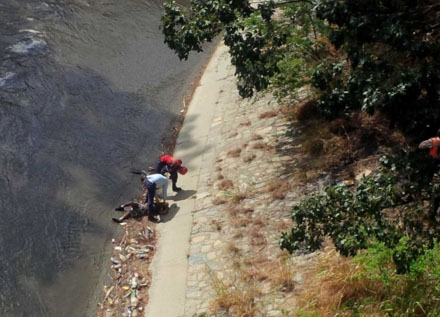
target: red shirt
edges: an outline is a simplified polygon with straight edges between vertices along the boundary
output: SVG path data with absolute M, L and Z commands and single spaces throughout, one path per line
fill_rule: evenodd
M 182 161 L 179 159 L 170 155 L 165 154 L 160 157 L 160 162 L 165 163 L 174 170 L 177 170 L 182 165 Z

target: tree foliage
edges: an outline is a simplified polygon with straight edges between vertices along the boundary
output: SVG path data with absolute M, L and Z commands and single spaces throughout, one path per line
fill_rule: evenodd
M 190 51 L 201 51 L 204 42 L 213 40 L 217 35 L 222 34 L 232 56 L 232 62 L 236 67 L 239 92 L 244 97 L 252 96 L 254 90 L 262 90 L 271 85 L 281 98 L 294 94 L 296 88 L 310 84 L 316 90 L 322 110 L 330 117 L 342 115 L 354 109 L 362 109 L 370 113 L 378 111 L 388 114 L 393 121 L 409 132 L 418 135 L 431 133 L 436 130 L 440 115 L 440 69 L 439 54 L 440 4 L 433 0 L 320 0 L 263 1 L 252 6 L 248 0 L 193 0 L 188 8 L 179 7 L 174 1 L 167 2 L 162 20 L 162 27 L 166 42 L 182 59 L 186 59 Z
M 436 169 L 436 164 L 432 161 L 426 161 L 426 157 L 419 152 L 403 152 L 393 158 L 385 157 L 381 159 L 382 166 L 377 172 L 362 179 L 356 188 L 341 184 L 327 188 L 323 194 L 312 195 L 293 207 L 292 220 L 296 223 L 289 233 L 285 233 L 281 239 L 281 247 L 290 251 L 301 250 L 314 251 L 320 248 L 324 240 L 328 237 L 332 240 L 336 248 L 344 256 L 355 256 L 359 250 L 368 248 L 372 241 L 379 241 L 394 250 L 393 259 L 399 273 L 404 273 L 408 271 L 411 265 L 425 250 L 433 247 L 436 239 L 440 233 L 440 225 L 437 220 L 438 199 L 440 192 L 438 184 L 432 185 L 432 176 Z M 427 204 L 427 202 L 436 200 L 434 204 Z

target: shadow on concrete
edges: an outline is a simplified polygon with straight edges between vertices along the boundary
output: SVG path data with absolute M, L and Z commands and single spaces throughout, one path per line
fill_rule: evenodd
M 169 208 L 169 210 L 167 214 L 165 215 L 161 215 L 160 217 L 161 223 L 165 223 L 172 220 L 180 209 L 176 204 L 172 204 Z
M 168 199 L 170 200 L 177 201 L 185 200 L 189 198 L 195 194 L 197 192 L 194 190 L 182 190 L 175 195 L 170 197 L 169 195 Z

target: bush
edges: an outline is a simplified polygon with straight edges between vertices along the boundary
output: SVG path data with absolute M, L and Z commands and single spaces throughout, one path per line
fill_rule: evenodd
M 398 273 L 407 273 L 412 263 L 428 249 L 433 248 L 435 239 L 440 233 L 440 227 L 436 217 L 437 213 L 440 191 L 431 181 L 436 168 L 435 162 L 427 160 L 421 152 L 403 152 L 393 158 L 385 157 L 381 159 L 382 166 L 377 172 L 361 179 L 357 187 L 353 188 L 344 184 L 328 187 L 323 194 L 318 194 L 307 197 L 293 207 L 292 220 L 296 223 L 289 233 L 284 233 L 280 240 L 281 247 L 291 252 L 298 250 L 313 251 L 320 248 L 325 238 L 329 237 L 333 242 L 338 252 L 345 256 L 355 256 L 359 250 L 366 249 L 372 240 L 377 240 L 393 250 L 393 260 Z M 401 242 L 404 237 L 408 238 L 402 246 Z

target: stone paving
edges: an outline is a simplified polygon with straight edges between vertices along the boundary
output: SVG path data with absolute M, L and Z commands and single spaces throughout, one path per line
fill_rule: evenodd
M 296 129 L 295 124 L 285 119 L 276 100 L 269 95 L 259 96 L 250 100 L 244 100 L 239 97 L 234 78 L 234 69 L 230 65 L 228 76 L 218 82 L 221 88 L 208 137 L 209 150 L 204 153 L 197 189 L 197 195 L 193 219 L 188 257 L 189 262 L 184 316 L 235 316 L 239 314 L 220 302 L 222 294 L 231 294 L 243 286 L 242 294 L 254 294 L 252 316 L 290 316 L 295 305 L 295 297 L 302 280 L 302 274 L 297 270 L 298 266 L 305 265 L 304 257 L 292 258 L 281 252 L 277 241 L 282 231 L 289 231 L 291 206 L 298 198 L 295 182 L 296 168 L 301 155 L 298 150 L 302 146 L 291 141 Z M 294 289 L 284 285 L 290 279 L 295 285 Z M 286 263 L 290 269 L 295 266 L 296 270 L 286 270 Z M 285 279 L 277 282 L 274 277 Z M 225 54 L 220 58 L 230 58 Z M 256 289 L 252 293 L 252 284 Z

